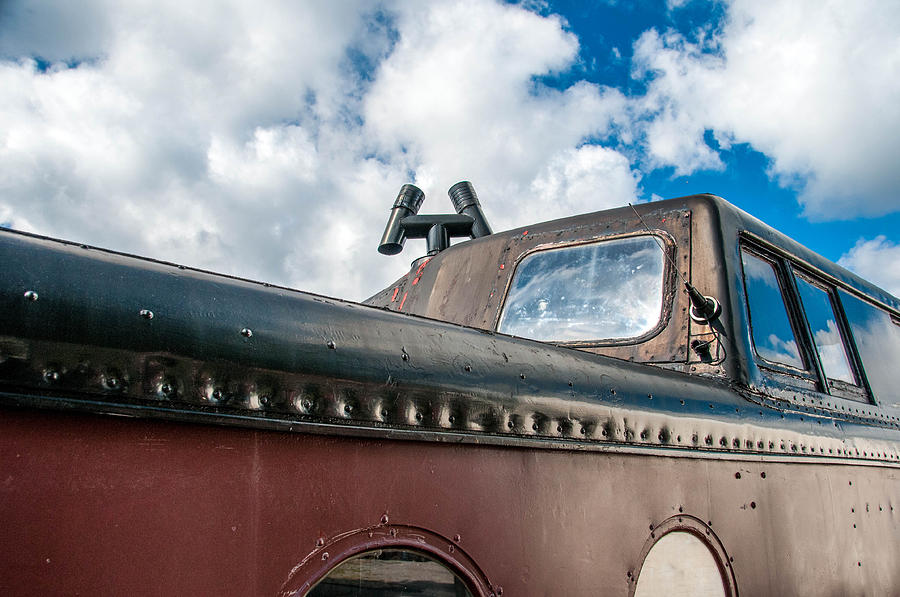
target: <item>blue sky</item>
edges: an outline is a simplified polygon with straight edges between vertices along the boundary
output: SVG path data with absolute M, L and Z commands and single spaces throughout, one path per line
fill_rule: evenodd
M 900 293 L 900 168 L 900 5 L 890 0 L 764 2 L 699 0 L 575 2 L 473 0 L 304 2 L 213 0 L 146 2 L 10 0 L 0 5 L 0 223 L 6 226 L 352 299 L 360 299 L 391 283 L 425 247 L 412 241 L 400 257 L 387 258 L 374 251 L 389 207 L 401 184 L 413 181 L 427 192 L 423 212 L 449 211 L 446 189 L 462 178 L 473 181 L 495 230 L 626 204 L 703 192 L 715 193 L 896 294 Z

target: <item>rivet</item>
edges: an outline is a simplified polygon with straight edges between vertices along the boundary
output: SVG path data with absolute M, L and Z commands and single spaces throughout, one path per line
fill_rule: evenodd
M 319 547 L 323 546 L 325 542 L 325 541 L 324 537 L 319 537 L 316 542 L 316 546 Z
M 562 426 L 557 426 L 557 432 L 562 434 L 563 430 Z
M 59 372 L 53 369 L 49 369 L 44 371 L 43 378 L 46 382 L 51 383 L 58 381 L 60 376 Z
M 33 302 L 38 300 L 38 293 L 32 290 L 28 290 L 23 295 L 25 299 L 31 302 Z
M 421 412 L 416 412 L 415 414 L 415 418 L 417 421 L 421 421 L 423 420 L 423 416 Z
M 215 400 L 222 400 L 224 396 L 224 394 L 221 389 L 216 388 L 212 393 L 212 398 Z
M 143 318 L 148 320 L 153 319 L 154 315 L 155 314 L 151 311 L 147 309 L 142 309 L 139 311 L 139 315 Z
M 353 410 L 351 405 L 347 404 L 348 405 L 345 405 L 343 409 L 346 414 L 350 414 L 352 411 Z
M 468 364 L 464 366 L 464 370 L 467 372 L 471 372 L 472 369 L 470 365 L 469 366 Z
M 240 332 L 242 336 L 248 338 L 252 337 L 253 333 L 251 329 L 247 328 L 242 328 Z
M 381 518 L 381 524 L 384 525 L 388 524 L 389 520 L 389 518 L 387 514 L 384 514 Z
M 580 428 L 580 432 L 582 435 L 586 434 L 586 429 L 583 427 Z
M 381 417 L 386 419 L 387 418 L 389 413 L 388 412 L 387 410 L 382 410 L 381 413 Z
M 455 416 L 451 415 L 448 418 L 449 423 L 451 423 L 451 424 L 455 422 Z
M 174 388 L 171 383 L 166 382 L 161 385 L 160 389 L 161 393 L 167 396 L 168 396 L 174 393 Z
M 522 372 L 519 376 L 522 380 L 526 379 L 526 375 L 523 373 Z
M 512 421 L 508 421 L 507 423 L 507 427 L 510 429 L 512 429 L 514 426 L 514 422 Z
M 327 561 L 329 557 L 329 553 L 328 552 L 324 552 L 322 555 L 322 559 L 323 561 Z
M 327 341 L 326 345 L 328 349 L 335 349 L 336 347 L 336 345 L 334 341 L 330 340 L 328 341 Z
M 308 411 L 309 410 L 311 410 L 312 406 L 312 402 L 309 400 L 304 400 L 302 403 L 303 408 Z
M 457 534 L 455 536 L 454 534 L 453 541 L 456 543 L 460 543 L 461 539 L 461 535 Z
M 410 357 L 409 356 L 406 352 L 403 352 L 401 355 L 401 359 L 404 361 L 409 361 Z
M 397 535 L 397 531 L 395 528 L 391 528 L 393 529 L 390 529 L 390 533 L 391 537 L 396 537 Z
M 261 395 L 259 398 L 259 404 L 263 406 L 267 406 L 270 402 L 270 397 L 267 395 Z
M 535 431 L 536 431 L 540 428 L 539 427 L 537 423 L 535 423 L 532 425 L 532 429 Z

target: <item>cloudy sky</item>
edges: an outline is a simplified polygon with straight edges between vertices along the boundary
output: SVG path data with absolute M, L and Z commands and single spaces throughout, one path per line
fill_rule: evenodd
M 425 246 L 412 240 L 400 256 L 384 257 L 375 251 L 391 204 L 401 184 L 412 181 L 427 193 L 422 213 L 453 211 L 445 190 L 461 179 L 473 181 L 494 230 L 616 206 L 702 192 L 720 195 L 823 254 L 900 295 L 900 3 L 890 0 L 760 2 L 688 0 L 582 2 L 578 1 L 364 1 L 100 0 L 0 0 L 0 225 L 351 299 L 362 299 L 397 279 Z

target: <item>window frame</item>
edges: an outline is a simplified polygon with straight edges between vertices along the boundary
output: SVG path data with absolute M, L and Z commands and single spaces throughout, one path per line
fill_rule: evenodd
M 801 324 L 800 307 L 792 298 L 796 291 L 793 287 L 793 281 L 785 272 L 784 264 L 779 260 L 777 255 L 767 251 L 757 245 L 742 242 L 740 248 L 741 281 L 743 285 L 748 325 L 750 343 L 756 363 L 763 369 L 794 378 L 801 378 L 815 383 L 815 369 L 812 364 L 813 360 L 807 349 Z M 804 366 L 802 370 L 787 364 L 769 360 L 762 356 L 757 349 L 753 328 L 754 315 L 750 309 L 748 284 L 743 258 L 745 252 L 769 264 L 772 268 L 778 284 L 785 310 L 797 347 L 800 358 Z
M 499 306 L 493 328 L 496 333 L 511 335 L 499 329 L 509 303 L 509 296 L 521 264 L 533 255 L 543 252 L 599 244 L 606 242 L 643 237 L 653 238 L 661 248 L 663 264 L 661 286 L 661 305 L 659 317 L 654 327 L 641 335 L 624 338 L 607 338 L 563 341 L 555 340 L 532 340 L 554 345 L 579 349 L 639 345 L 659 335 L 667 326 L 672 315 L 675 292 L 674 288 L 675 272 L 672 265 L 675 257 L 676 241 L 670 233 L 659 228 L 619 234 L 555 243 L 547 243 L 538 245 L 518 256 L 509 276 L 503 296 Z
M 838 289 L 859 294 L 821 271 L 783 251 L 771 246 L 762 240 L 743 233 L 739 241 L 739 254 L 743 255 L 745 251 L 771 264 L 775 272 L 798 348 L 807 369 L 802 371 L 784 364 L 769 362 L 757 352 L 752 327 L 752 316 L 748 299 L 747 284 L 742 257 L 740 261 L 745 301 L 744 309 L 747 316 L 749 338 L 755 364 L 763 374 L 783 384 L 795 386 L 827 396 L 835 401 L 832 410 L 845 410 L 846 406 L 839 404 L 837 400 L 846 400 L 849 404 L 877 406 L 872 392 L 845 312 L 838 296 Z M 807 281 L 827 294 L 851 370 L 858 384 L 850 384 L 826 376 L 797 284 L 797 278 Z

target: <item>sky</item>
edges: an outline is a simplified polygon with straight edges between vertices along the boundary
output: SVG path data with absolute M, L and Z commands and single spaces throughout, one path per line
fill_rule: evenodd
M 423 241 L 409 241 L 400 256 L 386 257 L 375 252 L 392 203 L 402 183 L 415 183 L 427 194 L 421 213 L 452 213 L 446 189 L 462 179 L 473 182 L 494 231 L 606 208 L 706 192 L 719 195 L 825 256 L 900 296 L 900 4 L 894 0 L 795 0 L 788 2 L 681 0 L 539 1 L 384 1 L 84 0 L 0 0 L 0 225 L 357 301 L 391 284 L 425 251 Z

